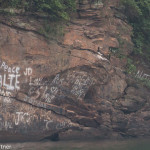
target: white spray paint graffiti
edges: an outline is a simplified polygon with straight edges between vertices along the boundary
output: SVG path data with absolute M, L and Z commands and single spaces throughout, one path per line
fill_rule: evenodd
M 41 82 L 43 78 L 37 78 L 32 80 L 32 77 L 30 77 L 30 80 L 29 85 L 32 86 L 30 85 L 37 86 L 41 85 Z
M 20 90 L 20 85 L 19 78 L 21 77 L 20 72 L 20 67 L 10 67 L 4 62 L 0 62 L 3 64 L 0 64 L 0 69 L 2 69 L 3 74 L 0 74 L 0 95 L 3 96 L 3 103 L 10 104 L 11 104 L 11 100 L 12 92 L 15 90 Z M 27 112 L 25 112 L 19 111 L 15 113 L 13 121 L 5 121 L 0 118 L 0 130 L 6 129 L 4 130 L 12 129 L 14 124 L 16 126 L 17 126 L 21 124 L 29 124 L 32 120 L 30 119 L 33 119 L 34 115 L 32 115 Z M 59 86 L 63 84 L 64 79 L 60 79 L 60 75 L 58 73 L 54 79 L 50 85 L 51 86 L 46 86 L 44 94 L 45 101 L 48 103 L 51 103 L 58 93 L 59 89 Z M 23 74 L 28 80 L 29 85 L 37 86 L 41 85 L 42 78 L 31 79 L 33 78 L 31 77 L 33 72 L 32 68 L 26 68 L 23 72 Z M 35 100 L 27 96 L 24 100 L 24 101 L 37 106 L 38 107 L 47 108 L 46 104 L 43 103 L 39 101 L 35 101 Z M 55 122 L 54 126 L 56 129 L 60 129 L 65 127 L 69 127 L 68 122 L 64 122 L 58 123 L 60 122 Z M 51 126 L 52 120 L 48 121 L 47 121 L 45 126 L 47 130 L 49 130 Z M 38 90 L 38 94 L 40 94 L 40 90 Z M 32 92 L 33 88 L 29 91 Z
M 55 97 L 58 92 L 58 88 L 56 87 L 51 87 L 50 90 L 50 94 L 48 93 L 45 94 L 45 100 L 47 103 L 51 103 L 52 101 Z
M 0 131 L 4 130 L 3 129 L 7 131 L 8 129 L 12 129 L 13 127 L 12 128 L 12 123 L 7 121 L 1 122 L 0 120 Z
M 59 130 L 65 128 L 71 128 L 72 127 L 72 123 L 68 121 L 59 122 L 52 120 L 44 120 L 46 123 L 46 130 L 54 129 Z
M 4 121 L 0 116 L 0 131 L 4 130 L 8 131 L 6 130 L 11 129 L 14 128 L 12 126 L 12 122 L 8 121 Z
M 53 80 L 50 86 L 50 89 L 48 93 L 48 88 L 46 85 L 43 95 L 44 100 L 45 98 L 45 102 L 49 103 L 53 102 L 52 101 L 56 96 L 59 90 L 58 88 L 61 84 L 62 86 L 62 84 L 64 80 L 64 78 L 62 79 L 60 79 L 60 75 L 58 73 Z
M 46 121 L 46 130 L 49 130 L 49 127 L 52 122 L 53 124 L 53 120 L 44 120 L 45 123 Z
M 41 96 L 41 87 L 43 88 L 44 92 L 43 91 L 43 96 L 44 102 L 51 103 L 56 97 L 58 93 L 61 89 L 61 85 L 63 85 L 64 78 L 60 78 L 60 74 L 57 74 L 53 80 L 50 85 L 47 85 L 41 86 L 42 78 L 38 78 L 32 79 L 32 75 L 33 71 L 32 68 L 27 68 L 23 71 L 23 75 L 28 79 L 29 79 L 28 82 L 30 86 L 29 93 L 34 95 L 34 93 Z M 10 93 L 14 90 L 19 90 L 20 88 L 19 84 L 20 84 L 19 80 L 20 74 L 20 68 L 18 67 L 14 67 L 12 68 L 8 66 L 5 62 L 2 62 L 0 69 L 3 69 L 4 73 L 3 75 L 0 75 L 0 89 L 0 95 L 5 96 L 3 99 L 5 103 L 11 103 L 11 102 L 10 98 L 12 94 Z M 78 98 L 84 95 L 87 89 L 92 83 L 93 81 L 89 76 L 85 75 L 80 75 L 75 78 L 75 80 L 69 81 L 72 82 L 73 86 L 72 85 L 71 93 L 75 95 Z M 35 115 L 32 115 L 27 112 L 18 111 L 15 115 L 13 122 L 17 126 L 21 124 L 29 124 L 32 120 L 34 116 Z M 46 125 L 44 124 L 46 128 L 46 130 L 50 130 L 51 126 L 54 126 L 55 129 L 59 129 L 68 128 L 72 126 L 72 124 L 71 123 L 66 121 L 62 122 L 55 121 L 51 120 L 46 120 Z M 46 108 L 48 104 L 42 102 L 31 98 L 31 97 L 26 96 L 23 101 L 30 104 L 37 106 L 37 107 Z M 0 128 L 11 129 L 12 127 L 12 123 L 7 121 L 1 121 L 0 119 Z M 52 106 L 47 107 L 51 109 Z M 35 91 L 34 89 L 35 86 Z
M 3 68 L 4 73 L 2 76 L 0 73 L 0 88 L 5 88 L 7 90 L 11 90 L 11 91 L 15 90 L 19 90 L 20 89 L 19 85 L 19 81 L 20 73 L 19 75 L 20 68 L 18 67 L 14 67 L 12 68 L 8 66 L 5 62 L 2 62 L 1 66 L 0 67 L 2 70 Z
M 6 72 L 14 74 L 19 74 L 20 68 L 21 67 L 12 67 L 12 68 L 7 65 L 6 62 L 2 62 L 1 67 L 0 68 L 4 70 L 4 72 L 8 71 Z
M 25 76 L 29 76 L 32 75 L 32 68 L 26 68 L 24 74 Z
M 138 70 L 137 74 L 134 76 L 137 78 L 143 79 L 147 79 L 150 80 L 150 75 L 143 73 L 143 71 Z
M 71 122 L 67 122 L 63 121 L 64 122 L 57 123 L 56 128 L 57 129 L 70 128 L 72 127 L 72 123 Z
M 11 96 L 11 92 L 0 89 L 0 94 L 1 96 L 10 97 Z
M 21 122 L 24 123 L 29 123 L 30 121 L 30 114 L 28 113 L 20 112 L 16 112 L 17 116 L 15 119 L 15 125 L 19 125 Z
M 54 84 L 58 85 L 63 83 L 64 79 L 65 78 L 61 79 L 60 80 L 60 75 L 58 73 L 52 82 L 52 84 Z
M 10 98 L 11 96 L 11 92 L 0 89 L 0 95 L 4 97 L 3 99 L 3 103 L 4 103 L 8 104 L 12 102 Z
M 89 78 L 91 77 L 85 76 L 77 76 L 77 78 L 73 85 L 71 92 L 73 94 L 78 98 L 80 98 L 80 97 L 85 95 L 85 92 L 87 88 L 88 87 L 93 84 L 93 80 L 91 79 Z
M 7 104 L 11 104 L 12 102 L 10 98 L 11 97 L 4 97 L 3 102 L 3 103 Z

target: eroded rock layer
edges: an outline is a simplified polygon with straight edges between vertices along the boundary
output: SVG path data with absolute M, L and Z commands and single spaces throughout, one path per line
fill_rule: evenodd
M 66 32 L 63 39 L 47 41 L 38 31 L 39 27 L 36 23 L 41 19 L 37 18 L 28 18 L 17 15 L 13 17 L 1 15 L 0 28 L 0 120 L 0 141 L 14 141 L 41 140 L 45 138 L 56 140 L 60 137 L 60 139 L 89 138 L 95 137 L 104 138 L 114 138 L 148 136 L 150 135 L 150 97 L 149 90 L 128 78 L 124 72 L 124 67 L 126 63 L 125 59 L 121 60 L 113 55 L 112 52 L 120 48 L 124 55 L 128 55 L 132 50 L 133 45 L 130 37 L 132 28 L 127 23 L 122 20 L 121 13 L 116 9 L 119 4 L 117 0 L 114 1 L 108 0 L 104 2 L 99 1 L 82 0 L 78 2 L 78 13 L 76 18 L 72 20 L 69 26 L 66 26 Z M 100 49 L 103 55 L 96 50 Z M 123 41 L 124 45 L 119 44 Z

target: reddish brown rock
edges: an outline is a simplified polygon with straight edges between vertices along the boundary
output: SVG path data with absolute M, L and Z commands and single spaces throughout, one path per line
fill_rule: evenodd
M 70 25 L 65 27 L 65 34 L 63 38 L 58 38 L 51 40 L 45 39 L 39 31 L 43 24 L 42 19 L 25 17 L 18 15 L 13 17 L 0 15 L 0 90 L 0 141 L 11 141 L 40 140 L 46 138 L 53 140 L 63 139 L 78 137 L 82 137 L 119 138 L 126 136 L 150 136 L 149 118 L 150 104 L 150 98 L 149 91 L 143 86 L 139 87 L 136 83 L 132 86 L 128 82 L 126 74 L 123 71 L 126 63 L 125 59 L 123 63 L 120 59 L 116 57 L 116 53 L 111 52 L 110 49 L 117 50 L 121 49 L 124 55 L 128 55 L 132 51 L 131 32 L 131 27 L 121 19 L 114 17 L 115 11 L 112 7 L 118 7 L 118 0 L 112 1 L 108 0 L 103 3 L 99 1 L 82 0 L 79 3 L 78 17 L 72 19 Z M 98 46 L 104 56 L 98 55 Z M 120 44 L 124 42 L 124 46 Z

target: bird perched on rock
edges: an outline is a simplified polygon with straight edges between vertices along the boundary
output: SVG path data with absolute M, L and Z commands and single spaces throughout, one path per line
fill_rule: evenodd
M 101 53 L 100 48 L 99 46 L 97 52 L 100 53 Z
M 105 57 L 103 53 L 102 54 L 99 46 L 97 51 L 98 55 L 98 58 L 104 60 L 108 61 Z
M 105 56 L 101 51 L 101 46 L 100 48 L 99 46 L 97 51 L 99 55 L 104 56 Z

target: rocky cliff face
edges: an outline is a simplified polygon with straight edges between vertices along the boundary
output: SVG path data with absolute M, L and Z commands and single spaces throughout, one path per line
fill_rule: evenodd
M 91 0 L 80 0 L 78 3 L 78 10 L 77 14 L 68 26 L 65 27 L 65 34 L 63 39 L 53 40 L 46 40 L 39 31 L 42 17 L 38 16 L 30 16 L 16 13 L 13 17 L 10 16 L 0 15 L 0 94 L 0 141 L 11 141 L 40 140 L 46 138 L 57 140 L 59 135 L 60 139 L 75 138 L 88 138 L 92 137 L 105 138 L 113 138 L 150 136 L 150 95 L 148 89 L 138 84 L 133 80 L 124 74 L 124 67 L 126 63 L 126 59 L 119 59 L 112 53 L 119 49 L 125 55 L 129 55 L 132 50 L 133 45 L 130 38 L 132 29 L 124 20 L 124 16 L 120 13 L 118 8 L 119 4 L 118 0 L 113 1 L 109 0 L 103 2 L 99 0 L 89 1 Z M 97 52 L 99 48 L 101 53 Z

